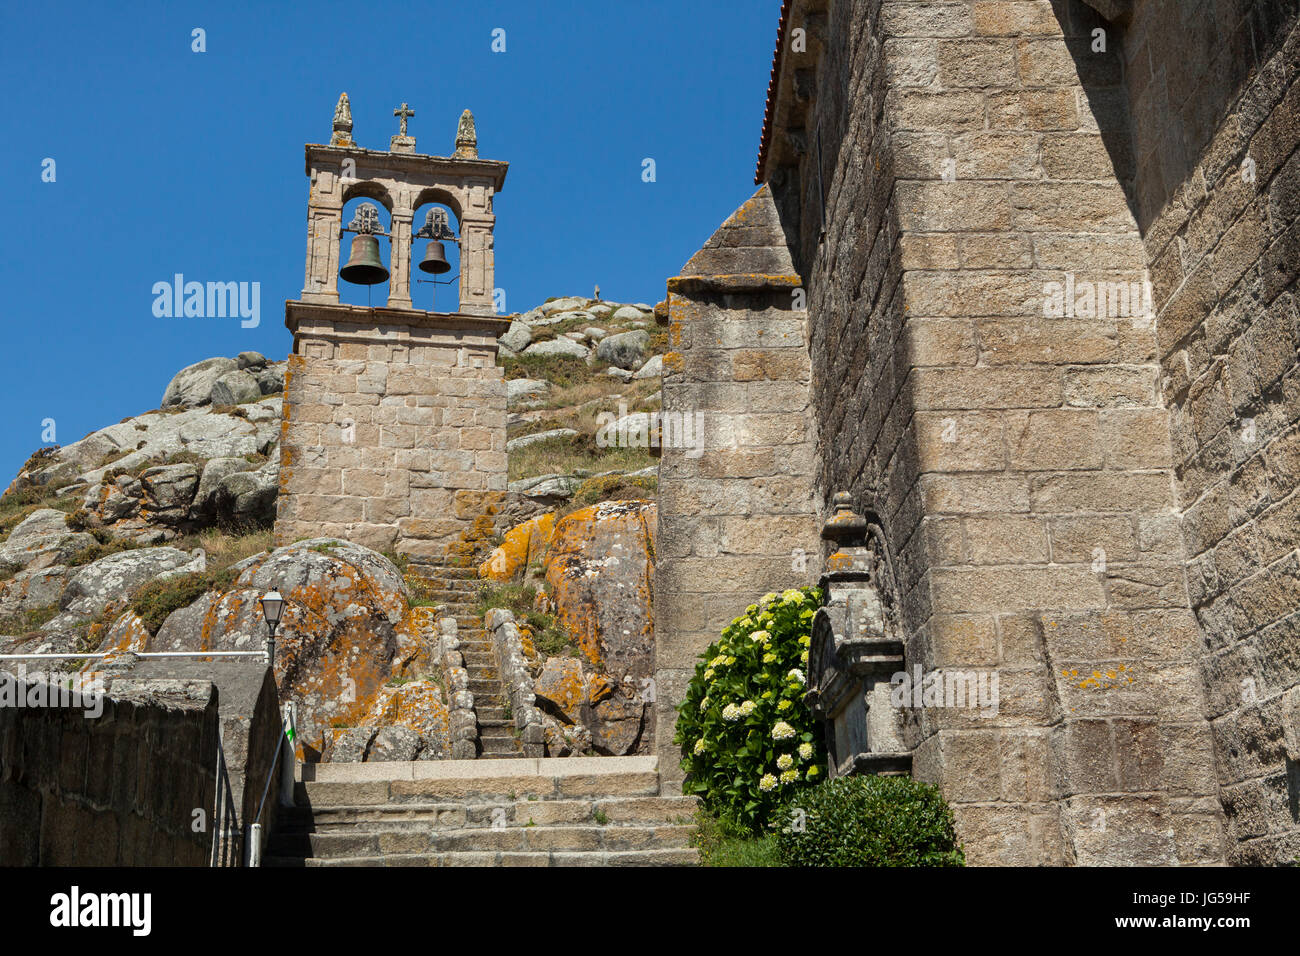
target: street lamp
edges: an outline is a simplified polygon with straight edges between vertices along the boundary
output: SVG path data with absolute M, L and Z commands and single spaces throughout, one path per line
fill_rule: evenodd
M 281 619 L 286 601 L 278 591 L 274 589 L 261 596 L 260 603 L 269 631 L 266 646 L 267 661 L 270 666 L 274 664 L 275 634 Z

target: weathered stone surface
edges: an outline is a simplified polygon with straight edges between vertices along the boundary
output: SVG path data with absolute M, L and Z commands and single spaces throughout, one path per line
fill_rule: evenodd
M 14 527 L 9 536 L 0 546 L 0 567 L 19 568 L 46 568 L 62 564 L 79 551 L 95 543 L 95 539 L 89 534 L 73 531 L 67 527 L 65 513 L 52 509 L 38 509 Z
M 568 428 L 559 428 L 527 434 L 511 440 L 506 443 L 506 452 L 513 452 L 537 443 L 559 438 L 569 438 L 579 434 L 576 430 Z
M 524 349 L 524 354 L 532 355 L 559 356 L 582 359 L 587 357 L 589 350 L 584 346 L 566 337 L 561 337 L 540 342 L 535 342 Z
M 19 571 L 11 578 L 0 583 L 0 617 L 6 617 L 23 612 L 51 606 L 57 604 L 74 569 L 59 565 Z
M 653 621 L 651 602 L 656 505 L 645 501 L 604 502 L 572 513 L 556 523 L 546 561 L 546 577 L 560 623 L 574 636 L 591 667 L 620 683 L 626 675 L 638 679 L 650 676 L 653 661 Z
M 509 581 L 534 561 L 542 558 L 549 544 L 556 520 L 554 512 L 546 512 L 510 529 L 506 534 L 502 543 L 478 569 L 479 576 L 496 581 Z
M 513 493 L 527 494 L 531 497 L 549 497 L 566 498 L 571 497 L 574 491 L 583 479 L 572 476 L 552 474 L 523 479 L 510 483 L 508 490 Z
M 545 662 L 534 683 L 534 690 L 539 706 L 555 714 L 568 724 L 584 724 L 590 716 L 583 711 L 588 705 L 586 676 L 581 662 L 575 658 L 552 657 Z
M 643 330 L 632 331 L 609 335 L 601 339 L 596 351 L 597 359 L 626 370 L 635 370 L 643 364 L 646 358 L 645 352 L 649 338 L 648 333 Z
M 266 627 L 258 602 L 265 592 L 275 587 L 288 601 L 277 636 L 276 673 L 283 700 L 294 700 L 298 704 L 300 744 L 307 759 L 319 759 L 342 726 L 406 727 L 420 736 L 422 748 L 445 754 L 449 739 L 446 707 L 435 684 L 417 679 L 436 667 L 414 625 L 407 603 L 406 585 L 397 569 L 383 556 L 352 543 L 329 539 L 312 539 L 254 556 L 237 566 L 238 575 L 231 589 L 222 594 L 211 592 L 171 614 L 147 644 L 147 650 L 256 650 L 265 645 Z M 406 693 L 389 682 L 399 678 L 414 679 Z
M 508 348 L 515 352 L 522 352 L 532 342 L 532 329 L 525 321 L 517 320 L 511 323 L 509 330 L 498 339 L 499 344 Z
M 166 576 L 170 572 L 198 570 L 200 565 L 190 553 L 169 547 L 157 547 L 128 550 L 109 555 L 78 569 L 71 578 L 59 602 L 60 610 L 84 618 L 94 618 L 111 604 L 129 596 L 146 583 Z
M 213 385 L 210 394 L 211 404 L 234 405 L 257 400 L 262 396 L 263 392 L 257 377 L 243 368 L 224 373 Z
M 256 369 L 264 367 L 268 365 L 268 359 L 260 353 L 250 350 L 238 354 L 235 358 L 237 369 Z
M 540 307 L 540 311 L 546 315 L 584 308 L 588 300 L 574 297 L 560 297 L 549 300 Z
M 550 383 L 541 380 L 529 379 L 511 379 L 506 381 L 507 389 L 507 407 L 514 407 L 545 396 L 550 389 Z
M 212 399 L 212 391 L 218 380 L 225 374 L 237 370 L 238 364 L 236 360 L 220 357 L 215 357 L 200 361 L 177 372 L 165 390 L 160 407 L 166 408 L 178 405 L 190 407 L 211 403 Z
M 647 360 L 644 364 L 632 377 L 638 380 L 660 378 L 663 373 L 663 355 L 656 355 Z

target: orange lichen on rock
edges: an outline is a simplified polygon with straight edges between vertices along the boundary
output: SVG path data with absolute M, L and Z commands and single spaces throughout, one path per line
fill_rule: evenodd
M 570 633 L 595 671 L 611 674 L 617 681 L 629 673 L 637 677 L 650 676 L 652 665 L 653 623 L 651 606 L 656 505 L 648 501 L 627 500 L 600 503 L 567 515 L 555 525 L 546 559 L 546 578 L 559 623 Z
M 531 561 L 538 559 L 545 553 L 554 530 L 556 520 L 554 512 L 548 512 L 528 520 L 507 532 L 503 542 L 478 569 L 478 576 L 496 581 L 507 581 L 512 579 L 520 569 L 526 568 Z

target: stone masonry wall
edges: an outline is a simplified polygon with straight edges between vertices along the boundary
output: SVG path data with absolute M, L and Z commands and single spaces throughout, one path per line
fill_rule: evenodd
M 128 688 L 123 684 L 100 698 L 104 710 L 96 717 L 87 717 L 84 705 L 61 707 L 0 707 L 0 866 L 207 866 L 211 847 L 218 731 L 218 709 L 216 689 L 207 681 L 152 681 Z M 198 833 L 193 828 L 195 809 L 204 811 L 209 825 Z
M 819 509 L 812 494 L 814 420 L 808 391 L 809 371 L 805 309 L 795 307 L 799 281 L 793 270 L 770 193 L 765 187 L 737 210 L 669 285 L 669 353 L 664 356 L 663 415 L 681 415 L 703 423 L 703 442 L 689 447 L 663 447 L 659 470 L 655 590 L 656 748 L 665 780 L 681 781 L 680 755 L 671 742 L 676 712 L 699 655 L 720 636 L 720 630 L 766 592 L 815 583 L 819 570 Z
M 789 26 L 807 23 L 823 48 L 808 73 L 793 76 L 790 95 L 803 102 L 797 162 L 766 171 L 782 210 L 798 206 L 798 256 L 808 285 L 819 498 L 841 490 L 876 501 L 893 554 L 906 618 L 908 667 L 999 671 L 1001 698 L 998 716 L 927 707 L 909 727 L 916 776 L 939 782 L 952 805 L 971 861 L 978 863 L 1208 863 L 1223 859 L 1222 820 L 1198 668 L 1199 636 L 1185 585 L 1167 412 L 1157 390 L 1156 339 L 1151 317 L 1116 300 L 1117 314 L 1047 317 L 1043 304 L 1054 282 L 1143 283 L 1146 252 L 1106 144 L 1127 130 L 1119 47 L 1096 59 L 1078 55 L 1102 20 L 1082 2 L 875 2 L 794 3 Z
M 1221 793 L 1231 839 L 1229 861 L 1244 864 L 1285 864 L 1300 855 L 1300 464 L 1300 325 L 1295 286 L 1300 263 L 1300 35 L 1294 2 L 1243 0 L 1139 0 L 1121 29 L 1137 176 L 1133 196 L 1143 231 L 1158 317 L 1158 348 L 1163 396 L 1171 408 L 1173 447 L 1192 605 L 1204 634 L 1203 670 Z
M 502 370 L 495 365 L 495 334 L 488 329 L 444 328 L 413 313 L 390 312 L 382 325 L 368 325 L 346 313 L 349 307 L 309 306 L 297 330 L 297 347 L 287 366 L 276 539 L 279 546 L 305 537 L 338 536 L 380 551 L 391 550 L 439 561 L 475 519 L 505 496 L 507 465 L 505 446 L 506 393 Z

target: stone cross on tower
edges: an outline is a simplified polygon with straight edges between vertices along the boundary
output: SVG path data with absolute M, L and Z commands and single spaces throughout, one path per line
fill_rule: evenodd
M 406 135 L 407 119 L 415 113 L 405 102 L 395 113 L 402 128 L 387 151 L 367 149 L 338 137 L 351 131 L 350 108 L 344 96 L 335 115 L 335 137 L 329 145 L 306 145 L 306 165 L 310 178 L 306 283 L 299 300 L 286 302 L 286 325 L 295 336 L 286 385 L 276 537 L 285 543 L 305 537 L 338 536 L 373 548 L 438 562 L 479 515 L 501 505 L 506 490 L 506 390 L 502 371 L 496 364 L 497 340 L 511 320 L 494 312 L 493 197 L 503 186 L 508 164 L 469 156 L 441 157 L 416 154 L 414 138 Z M 459 310 L 453 314 L 415 310 L 410 296 L 414 216 L 446 206 L 452 213 L 444 237 L 460 243 Z M 355 228 L 388 237 L 390 279 L 387 305 L 373 308 L 340 303 L 338 285 L 344 207 L 355 199 L 364 199 Z M 383 230 L 377 206 L 389 211 L 389 229 Z
M 409 109 L 407 103 L 403 102 L 400 108 L 394 110 L 394 116 L 400 117 L 400 131 L 399 135 L 403 137 L 407 137 L 407 126 L 408 118 L 415 115 L 415 111 Z

